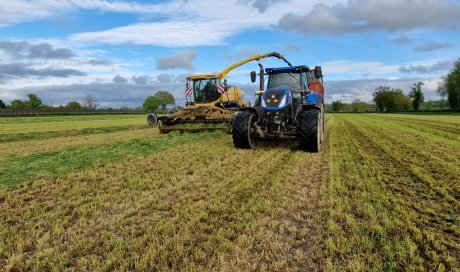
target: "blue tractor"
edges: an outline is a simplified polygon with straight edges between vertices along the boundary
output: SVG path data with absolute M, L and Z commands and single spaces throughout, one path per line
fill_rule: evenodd
M 319 152 L 325 131 L 324 108 L 324 88 L 322 71 L 320 65 L 312 69 L 304 65 L 279 68 L 264 68 L 260 63 L 260 91 L 256 92 L 257 98 L 253 107 L 244 107 L 237 112 L 233 120 L 232 134 L 234 147 L 244 149 L 251 149 L 258 138 L 266 139 L 283 138 L 297 138 L 301 150 L 309 152 Z M 254 70 L 251 74 L 251 81 L 255 82 L 258 76 Z M 264 90 L 264 85 L 265 74 L 268 74 L 267 90 Z

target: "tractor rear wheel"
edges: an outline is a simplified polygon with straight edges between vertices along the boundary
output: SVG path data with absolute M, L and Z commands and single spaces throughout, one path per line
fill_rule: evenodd
M 297 136 L 299 143 L 299 148 L 304 151 L 311 152 L 318 152 L 320 149 L 322 129 L 322 115 L 319 109 L 309 109 L 309 110 L 301 112 L 298 117 Z
M 235 117 L 233 122 L 232 133 L 233 143 L 236 148 L 246 149 L 250 149 L 254 147 L 255 129 L 254 131 L 253 124 L 255 121 L 255 116 L 249 112 L 239 112 Z

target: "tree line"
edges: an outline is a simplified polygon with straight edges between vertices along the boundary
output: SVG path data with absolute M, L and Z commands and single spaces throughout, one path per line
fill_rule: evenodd
M 434 108 L 443 108 L 443 104 L 442 101 L 434 101 L 424 102 L 424 95 L 422 90 L 423 82 L 418 82 L 413 84 L 408 95 L 405 95 L 402 89 L 396 88 L 392 88 L 388 86 L 381 86 L 375 89 L 373 95 L 373 103 L 367 103 L 359 100 L 355 100 L 349 104 L 343 102 L 339 100 L 332 102 L 326 109 L 333 112 L 346 111 L 360 112 L 365 111 L 394 112 L 412 109 L 418 111 L 422 105 L 427 109 Z M 460 110 L 460 58 L 455 63 L 453 68 L 447 75 L 443 77 L 441 82 L 438 87 L 437 93 L 441 96 L 442 100 L 447 97 L 448 106 L 453 110 Z
M 40 97 L 32 93 L 28 93 L 25 100 L 16 99 L 7 104 L 5 104 L 0 98 L 0 109 L 29 110 L 73 110 L 77 111 L 84 110 L 96 110 L 100 109 L 99 100 L 93 96 L 87 95 L 81 102 L 75 101 L 71 101 L 64 105 L 54 106 L 45 104 Z M 144 110 L 148 112 L 166 112 L 168 105 L 175 105 L 175 100 L 172 94 L 166 91 L 157 91 L 154 95 L 146 97 L 142 107 L 132 108 L 124 107 L 120 110 Z
M 9 109 L 22 110 L 26 109 L 35 110 L 43 109 L 47 110 L 56 109 L 81 110 L 96 110 L 99 106 L 98 99 L 92 96 L 86 96 L 81 103 L 77 101 L 71 101 L 66 104 L 67 105 L 55 106 L 44 104 L 41 98 L 38 95 L 31 93 L 26 94 L 27 99 L 23 100 L 17 99 L 13 100 L 10 104 L 6 104 L 0 99 L 0 109 Z

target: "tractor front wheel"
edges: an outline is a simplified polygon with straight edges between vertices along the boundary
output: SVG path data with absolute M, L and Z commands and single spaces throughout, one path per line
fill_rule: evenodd
M 322 115 L 319 109 L 310 109 L 300 113 L 298 119 L 297 136 L 299 143 L 299 148 L 304 151 L 311 152 L 318 152 L 320 149 L 322 130 Z
M 255 116 L 249 112 L 239 112 L 235 117 L 233 124 L 232 131 L 232 135 L 234 146 L 237 148 L 246 149 L 250 149 L 254 148 L 255 131 L 252 124 L 256 121 Z

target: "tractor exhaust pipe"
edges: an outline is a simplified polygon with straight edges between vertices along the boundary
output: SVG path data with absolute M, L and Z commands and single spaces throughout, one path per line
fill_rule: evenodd
M 264 91 L 264 68 L 262 64 L 260 63 L 258 63 L 258 64 L 260 68 L 260 88 L 259 86 L 260 91 Z

